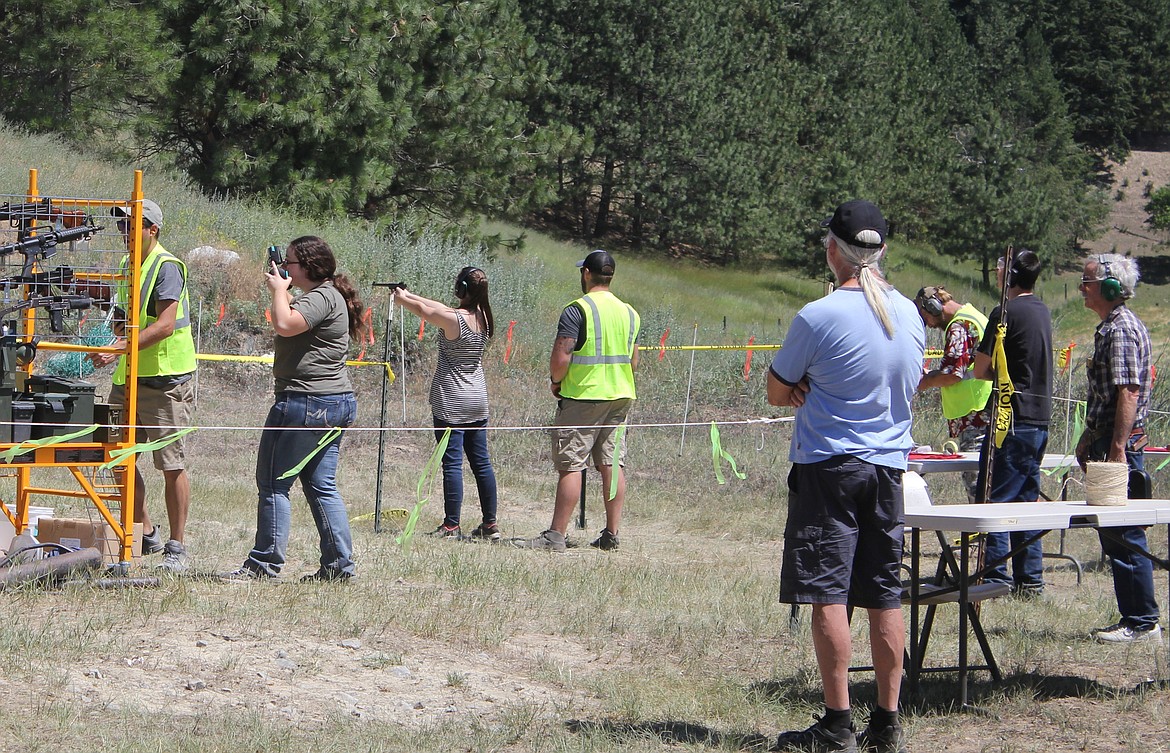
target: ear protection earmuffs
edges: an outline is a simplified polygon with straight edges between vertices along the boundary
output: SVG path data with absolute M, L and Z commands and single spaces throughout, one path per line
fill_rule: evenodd
M 456 279 L 454 290 L 456 297 L 463 299 L 468 295 L 469 281 L 470 276 L 473 272 L 478 271 L 478 268 L 469 266 L 462 269 Z
M 938 288 L 934 287 L 925 287 L 919 291 L 918 302 L 922 309 L 928 314 L 934 316 L 943 316 L 943 305 L 937 297 Z
M 1100 288 L 1102 296 L 1107 302 L 1112 302 L 1122 297 L 1123 292 L 1121 282 L 1113 275 L 1109 262 L 1105 261 L 1103 256 L 1099 256 L 1097 260 L 1101 272 L 1104 272 L 1104 278 L 1101 279 Z

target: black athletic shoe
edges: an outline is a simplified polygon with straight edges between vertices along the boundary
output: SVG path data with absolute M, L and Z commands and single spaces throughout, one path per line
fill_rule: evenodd
M 896 723 L 876 731 L 872 726 L 868 726 L 858 736 L 858 747 L 863 751 L 874 753 L 908 753 L 903 730 L 900 723 Z
M 608 528 L 603 528 L 599 537 L 590 543 L 591 547 L 604 551 L 610 551 L 619 549 L 619 540 L 616 534 L 612 533 Z
M 501 533 L 496 523 L 482 523 L 470 532 L 469 538 L 475 540 L 484 540 L 495 543 L 500 541 L 502 537 Z
M 789 731 L 780 734 L 771 751 L 799 751 L 805 753 L 834 753 L 839 752 L 858 753 L 858 742 L 856 730 L 852 725 L 841 731 L 833 731 L 821 725 L 823 720 L 819 717 L 815 717 L 817 721 L 807 729 L 800 731 Z

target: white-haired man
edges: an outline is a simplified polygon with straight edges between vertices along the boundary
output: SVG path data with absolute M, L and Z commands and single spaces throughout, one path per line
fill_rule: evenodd
M 1143 448 L 1148 442 L 1145 427 L 1151 395 L 1151 342 L 1145 325 L 1125 304 L 1134 294 L 1139 275 L 1136 260 L 1115 254 L 1093 256 L 1084 264 L 1080 288 L 1086 308 L 1095 312 L 1101 320 L 1095 331 L 1093 356 L 1088 363 L 1088 390 L 1085 429 L 1077 444 L 1076 455 L 1083 468 L 1087 461 L 1126 462 L 1131 469 L 1144 469 Z M 1110 558 L 1120 621 L 1092 633 L 1097 641 L 1112 643 L 1160 640 L 1161 634 L 1151 560 L 1124 545 L 1148 551 L 1145 528 L 1135 526 L 1098 530 L 1103 549 Z

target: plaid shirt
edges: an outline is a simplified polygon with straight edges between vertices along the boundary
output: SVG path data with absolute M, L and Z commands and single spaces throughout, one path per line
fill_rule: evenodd
M 1118 387 L 1122 385 L 1139 385 L 1139 393 L 1133 429 L 1143 427 L 1149 410 L 1151 390 L 1151 344 L 1147 329 L 1140 319 L 1125 306 L 1114 307 L 1096 328 L 1093 354 L 1087 366 L 1088 390 L 1086 425 L 1096 436 L 1111 435 L 1116 414 Z
M 973 361 L 982 336 L 977 335 L 970 322 L 963 320 L 953 320 L 948 324 L 945 334 L 944 350 L 937 370 L 943 374 L 958 376 L 962 379 L 974 379 L 969 369 Z M 960 417 L 948 420 L 948 433 L 951 438 L 959 437 L 964 430 L 987 427 L 988 415 L 985 409 L 979 409 Z

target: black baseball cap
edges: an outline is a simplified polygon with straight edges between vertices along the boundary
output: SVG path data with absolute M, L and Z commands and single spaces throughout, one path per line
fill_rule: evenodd
M 616 264 L 612 256 L 607 252 L 603 250 L 595 250 L 589 254 L 586 258 L 580 261 L 576 265 L 577 267 L 587 269 L 592 273 L 598 275 L 613 275 L 616 269 Z
M 878 207 L 869 201 L 861 200 L 853 200 L 839 205 L 833 215 L 821 222 L 821 226 L 826 227 L 836 236 L 846 243 L 863 248 L 872 249 L 881 248 L 888 234 L 888 226 Z

